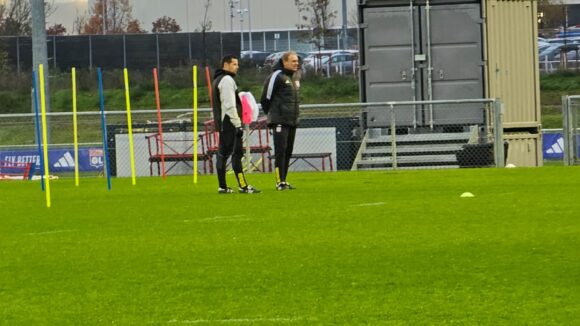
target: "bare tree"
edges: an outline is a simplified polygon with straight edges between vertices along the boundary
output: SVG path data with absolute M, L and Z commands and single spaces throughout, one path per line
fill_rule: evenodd
M 337 11 L 330 8 L 330 0 L 294 0 L 296 6 L 301 15 L 302 23 L 296 26 L 300 29 L 306 29 L 310 30 L 310 41 L 319 51 L 323 49 L 325 45 L 324 42 L 326 37 L 330 36 L 330 28 L 333 23 L 333 19 L 337 17 Z
M 200 23 L 200 29 L 199 29 L 202 35 L 202 61 L 203 65 L 207 65 L 207 53 L 206 48 L 207 36 L 207 32 L 211 31 L 212 26 L 212 22 L 208 15 L 209 9 L 211 5 L 211 0 L 204 0 L 204 15 L 202 20 Z
M 118 34 L 127 32 L 130 22 L 132 22 L 132 27 L 133 29 L 135 26 L 135 22 L 133 22 L 132 13 L 133 8 L 130 4 L 129 0 L 97 0 L 89 12 L 89 17 L 83 29 L 83 34 L 104 34 L 102 33 Z
M 116 34 L 124 33 L 126 31 L 130 21 L 132 21 L 132 5 L 130 5 L 129 0 L 109 0 L 106 7 L 107 11 L 107 18 L 108 32 Z
M 4 2 L 0 7 L 0 35 L 31 35 L 32 27 L 31 5 L 29 0 L 12 0 L 7 7 Z M 52 1 L 48 2 L 45 2 L 45 12 L 46 16 L 50 16 L 54 11 L 56 9 Z
M 77 13 L 73 23 L 72 33 L 75 34 L 83 34 L 85 26 L 88 23 L 88 19 L 86 11 L 81 14 L 77 11 Z

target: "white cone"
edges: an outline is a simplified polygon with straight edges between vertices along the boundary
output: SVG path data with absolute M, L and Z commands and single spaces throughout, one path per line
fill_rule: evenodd
M 476 197 L 470 192 L 465 192 L 459 196 L 462 198 L 467 198 Z

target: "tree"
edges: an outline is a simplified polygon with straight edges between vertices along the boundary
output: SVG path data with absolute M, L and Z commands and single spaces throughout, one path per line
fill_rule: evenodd
M 137 19 L 133 19 L 128 22 L 126 32 L 132 34 L 142 34 L 147 33 L 147 31 L 141 28 L 141 24 Z
M 0 26 L 0 34 L 5 35 L 31 35 L 31 25 L 32 21 L 31 16 L 31 9 L 30 2 L 26 0 L 12 0 L 7 8 L 4 4 L 3 14 L 0 18 L 2 22 L 2 26 Z
M 211 5 L 211 0 L 205 0 L 204 5 L 204 15 L 202 20 L 200 23 L 200 28 L 202 36 L 202 61 L 203 65 L 207 65 L 207 50 L 206 52 L 207 46 L 206 47 L 207 38 L 207 32 L 211 31 L 212 26 L 212 22 L 208 15 L 209 9 Z
M 561 0 L 538 0 L 538 12 L 541 16 L 538 17 L 539 29 L 551 29 L 564 27 L 566 18 L 565 15 L 565 6 L 563 5 Z
M 127 32 L 130 22 L 133 29 L 137 23 L 133 22 L 132 13 L 133 9 L 128 0 L 96 0 L 93 6 L 89 11 L 89 17 L 83 29 L 83 34 L 119 34 Z
M 0 35 L 31 35 L 32 27 L 31 6 L 29 0 L 12 0 L 7 7 L 4 1 L 0 6 Z M 45 2 L 45 12 L 48 17 L 54 12 L 55 8 L 52 1 L 50 2 Z
M 153 25 L 152 32 L 155 33 L 175 33 L 181 31 L 181 27 L 180 26 L 176 21 L 175 19 L 167 16 L 164 16 L 159 18 L 151 24 Z
M 48 28 L 47 31 L 47 35 L 57 36 L 64 35 L 65 35 L 67 31 L 65 27 L 61 24 L 54 24 L 54 25 Z
M 301 16 L 302 23 L 296 26 L 300 29 L 306 29 L 310 30 L 310 41 L 320 52 L 324 47 L 324 41 L 326 37 L 330 36 L 330 29 L 329 29 L 337 15 L 337 11 L 330 8 L 330 0 L 294 0 L 296 6 Z
M 81 14 L 77 11 L 77 14 L 75 19 L 73 23 L 72 33 L 75 34 L 83 34 L 85 27 L 86 24 L 87 26 L 88 20 L 88 19 L 86 11 Z

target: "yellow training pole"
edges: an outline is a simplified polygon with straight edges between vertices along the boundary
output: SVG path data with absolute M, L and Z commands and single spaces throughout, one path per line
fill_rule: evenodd
M 41 109 L 42 120 L 43 146 L 44 172 L 45 170 L 45 183 L 46 203 L 48 208 L 52 207 L 51 206 L 51 199 L 50 186 L 49 171 L 48 150 L 47 131 L 46 106 L 46 102 L 44 80 L 44 69 L 42 63 L 39 66 L 39 74 Z
M 124 68 L 125 95 L 126 99 L 127 123 L 129 135 L 130 157 L 131 166 L 132 180 L 132 185 L 136 185 L 135 159 L 133 139 L 132 126 L 131 111 L 130 100 L 129 85 L 128 72 L 127 68 Z
M 197 65 L 194 65 L 193 68 L 193 181 L 195 185 L 197 183 L 198 171 L 198 128 L 197 126 L 198 122 L 198 96 L 197 73 Z
M 74 148 L 74 158 L 75 180 L 75 186 L 79 187 L 79 161 L 78 156 L 79 158 L 78 147 L 78 132 L 77 109 L 77 99 L 76 76 L 76 68 L 73 67 L 71 72 L 72 78 L 72 94 L 73 100 L 72 98 L 73 104 L 72 102 L 73 110 L 73 126 Z

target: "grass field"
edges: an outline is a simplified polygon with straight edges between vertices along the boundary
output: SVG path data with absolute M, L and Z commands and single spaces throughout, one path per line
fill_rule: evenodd
M 549 167 L 532 169 L 472 169 L 441 171 L 314 173 L 291 174 L 289 179 L 298 189 L 294 191 L 275 192 L 271 175 L 249 175 L 250 182 L 265 191 L 257 195 L 217 195 L 215 176 L 202 177 L 194 187 L 191 177 L 142 178 L 134 188 L 128 179 L 113 180 L 113 190 L 107 193 L 105 179 L 82 179 L 78 189 L 69 178 L 52 182 L 53 208 L 47 209 L 38 183 L 0 182 L 0 325 L 176 325 L 187 324 L 214 325 L 378 325 L 474 324 L 495 325 L 574 325 L 580 320 L 580 168 Z M 475 194 L 475 198 L 459 198 L 466 190 Z

